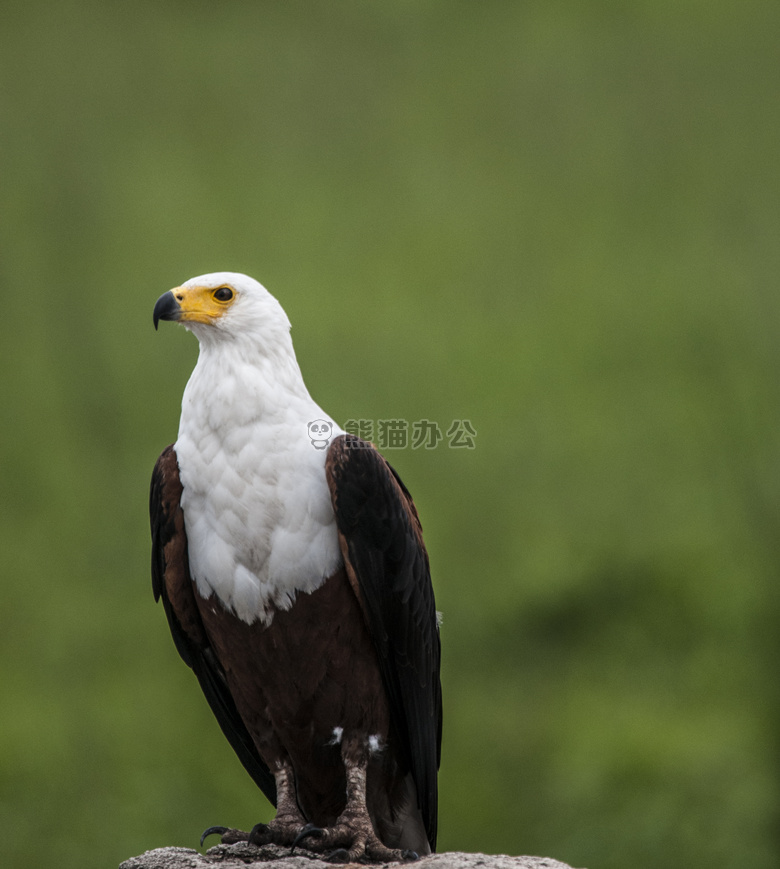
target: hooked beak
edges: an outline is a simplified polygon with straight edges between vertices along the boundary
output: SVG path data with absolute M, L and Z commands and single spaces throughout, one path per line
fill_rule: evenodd
M 178 321 L 181 317 L 182 311 L 179 302 L 176 298 L 173 291 L 168 291 L 159 298 L 154 306 L 153 319 L 155 331 L 158 327 L 159 320 Z

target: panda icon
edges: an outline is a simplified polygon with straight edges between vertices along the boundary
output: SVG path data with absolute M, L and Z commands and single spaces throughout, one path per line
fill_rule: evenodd
M 308 423 L 308 434 L 314 447 L 320 450 L 327 448 L 333 429 L 333 424 L 327 420 L 319 419 Z

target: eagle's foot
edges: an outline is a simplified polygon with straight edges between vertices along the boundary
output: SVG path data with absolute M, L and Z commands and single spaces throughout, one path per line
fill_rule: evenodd
M 309 823 L 301 829 L 293 842 L 293 849 L 304 842 L 307 850 L 322 853 L 327 861 L 335 863 L 407 862 L 419 859 L 415 851 L 389 848 L 380 841 L 375 832 L 368 816 L 347 817 L 345 812 L 332 827 L 320 828 Z
M 298 838 L 300 838 L 302 819 L 280 817 L 278 816 L 268 824 L 258 823 L 248 832 L 222 826 L 209 827 L 202 835 L 200 841 L 201 847 L 207 837 L 211 835 L 220 835 L 221 843 L 226 845 L 244 842 L 258 847 L 270 844 L 295 847 Z

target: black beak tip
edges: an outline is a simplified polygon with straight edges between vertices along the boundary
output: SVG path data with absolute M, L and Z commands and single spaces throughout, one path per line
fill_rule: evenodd
M 181 314 L 181 308 L 177 299 L 173 292 L 170 291 L 163 294 L 156 302 L 153 313 L 153 321 L 155 329 L 157 331 L 159 320 L 178 320 Z

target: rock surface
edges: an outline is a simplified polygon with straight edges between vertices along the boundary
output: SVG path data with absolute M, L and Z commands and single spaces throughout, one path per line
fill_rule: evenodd
M 204 855 L 193 849 L 178 847 L 169 847 L 152 850 L 123 862 L 118 869 L 248 869 L 261 869 L 273 865 L 273 869 L 334 869 L 335 864 L 326 862 L 318 855 L 300 848 L 291 856 L 289 850 L 273 846 L 257 847 L 242 843 L 232 845 L 218 845 L 209 849 Z M 528 856 L 487 855 L 476 853 L 446 852 L 428 856 L 410 864 L 377 864 L 381 866 L 408 866 L 417 869 L 572 869 L 567 865 L 551 858 Z

